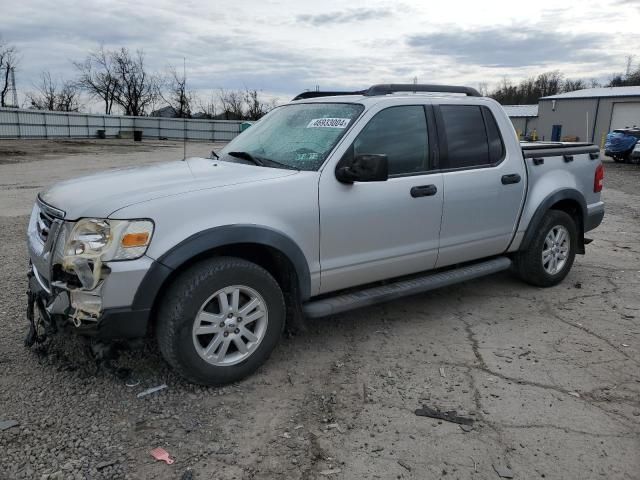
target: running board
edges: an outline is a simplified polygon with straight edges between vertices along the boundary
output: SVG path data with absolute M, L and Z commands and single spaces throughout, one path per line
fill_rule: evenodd
M 418 277 L 378 286 L 308 302 L 302 306 L 303 311 L 306 316 L 312 318 L 323 317 L 412 295 L 447 286 L 498 272 L 510 268 L 512 261 L 506 257 L 497 257 L 490 260 L 465 266 L 458 268 L 437 273 L 433 273 Z

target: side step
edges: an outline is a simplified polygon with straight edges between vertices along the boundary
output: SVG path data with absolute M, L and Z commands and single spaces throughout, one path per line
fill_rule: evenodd
M 302 306 L 303 311 L 306 316 L 312 318 L 323 317 L 408 296 L 451 285 L 508 269 L 511 265 L 511 260 L 506 257 L 497 257 L 490 260 L 461 267 L 456 269 L 435 273 L 427 274 L 423 276 L 369 288 L 309 302 Z

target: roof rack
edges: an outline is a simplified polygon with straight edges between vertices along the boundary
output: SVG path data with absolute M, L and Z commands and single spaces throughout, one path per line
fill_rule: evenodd
M 377 96 L 390 94 L 398 92 L 415 92 L 454 93 L 478 97 L 482 96 L 478 91 L 470 87 L 447 85 L 419 84 L 376 84 L 365 90 L 348 92 L 344 91 L 336 92 L 328 92 L 312 91 L 304 92 L 296 96 L 292 101 L 303 99 L 323 97 L 328 96 L 351 95 Z
M 426 92 L 449 93 L 456 93 L 465 94 L 468 96 L 472 96 L 481 97 L 480 93 L 476 90 L 470 87 L 446 85 L 420 84 L 378 84 L 371 87 L 366 91 L 365 96 L 371 96 L 384 95 L 399 92 Z
M 308 91 L 301 93 L 294 98 L 293 97 L 293 101 L 303 99 L 315 98 L 322 97 L 331 96 L 354 95 L 365 95 L 366 89 L 361 91 L 354 91 L 350 92 L 344 91 L 324 92 L 320 91 Z

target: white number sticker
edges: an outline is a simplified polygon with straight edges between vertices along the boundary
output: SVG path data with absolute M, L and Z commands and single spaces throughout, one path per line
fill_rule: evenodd
M 306 128 L 338 128 L 342 129 L 346 128 L 350 120 L 349 118 L 317 118 L 319 119 L 314 119 L 309 122 Z

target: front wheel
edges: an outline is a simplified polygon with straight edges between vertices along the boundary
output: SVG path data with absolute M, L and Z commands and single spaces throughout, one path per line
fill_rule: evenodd
M 515 268 L 518 275 L 522 280 L 535 286 L 546 287 L 557 285 L 566 277 L 570 270 L 574 261 L 578 238 L 577 227 L 572 217 L 564 211 L 550 210 L 541 223 L 540 227 L 534 236 L 527 249 L 518 253 L 515 258 Z
M 282 291 L 273 277 L 262 267 L 242 259 L 230 257 L 219 257 L 202 261 L 182 273 L 168 289 L 158 311 L 157 340 L 163 357 L 180 375 L 192 382 L 205 385 L 221 385 L 242 379 L 253 372 L 266 361 L 277 343 L 283 330 L 286 311 Z

